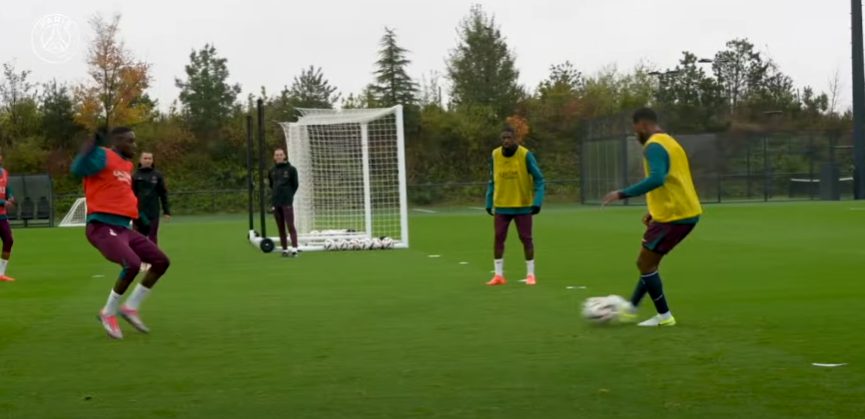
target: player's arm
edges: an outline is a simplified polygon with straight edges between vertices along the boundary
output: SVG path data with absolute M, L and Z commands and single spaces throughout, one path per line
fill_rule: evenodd
M 493 215 L 493 200 L 495 184 L 494 181 L 494 163 L 492 158 L 490 158 L 490 175 L 485 200 L 485 207 L 487 212 L 491 215 Z
M 169 216 L 170 218 L 171 213 L 167 189 L 164 179 L 160 172 L 157 179 L 157 192 L 160 200 L 164 215 Z
M 297 170 L 293 165 L 290 169 L 290 186 L 292 195 L 296 193 L 299 188 L 299 179 Z
M 100 134 L 96 134 L 94 138 L 85 142 L 79 153 L 72 162 L 71 171 L 76 177 L 84 177 L 94 175 L 98 173 L 106 167 L 107 161 L 107 157 L 103 148 L 99 147 L 100 143 L 102 142 L 102 138 Z
M 643 195 L 664 185 L 669 171 L 669 155 L 661 145 L 652 143 L 646 148 L 644 153 L 648 166 L 649 172 L 648 176 L 639 182 L 620 190 L 611 192 L 604 197 L 603 203 L 607 204 L 614 201 Z
M 268 182 L 269 188 L 273 189 L 274 178 L 274 174 L 275 168 L 271 168 L 268 172 Z
M 7 204 L 8 203 L 13 205 L 15 204 L 15 200 L 12 187 L 11 185 L 7 185 L 6 191 L 6 195 L 5 199 L 0 199 L 0 206 L 6 206 Z
M 532 205 L 532 210 L 533 214 L 539 213 L 542 205 L 545 193 L 545 182 L 544 177 L 533 153 L 529 152 L 526 157 L 527 168 L 533 179 L 534 197 Z

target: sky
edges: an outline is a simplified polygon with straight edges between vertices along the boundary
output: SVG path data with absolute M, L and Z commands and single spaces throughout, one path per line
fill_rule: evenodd
M 457 26 L 473 4 L 480 4 L 495 18 L 516 58 L 521 83 L 532 89 L 547 76 L 551 65 L 569 60 L 586 75 L 613 64 L 624 71 L 642 62 L 662 68 L 673 67 L 685 49 L 709 58 L 732 38 L 747 37 L 801 86 L 809 85 L 825 91 L 837 72 L 843 89 L 839 99 L 842 109 L 851 103 L 850 1 L 842 0 L 807 1 L 803 0 L 441 0 L 352 0 L 330 1 L 217 0 L 207 1 L 156 0 L 140 1 L 100 0 L 0 0 L 0 62 L 14 61 L 17 68 L 31 70 L 33 81 L 60 80 L 78 84 L 86 79 L 85 49 L 92 34 L 87 20 L 97 12 L 105 16 L 121 13 L 121 37 L 136 57 L 152 64 L 153 83 L 149 92 L 165 109 L 179 95 L 174 79 L 183 75 L 191 51 L 211 42 L 228 61 L 231 82 L 241 84 L 244 95 L 259 92 L 262 86 L 274 95 L 306 66 L 321 66 L 326 76 L 344 96 L 361 91 L 371 80 L 379 41 L 386 26 L 396 29 L 399 43 L 410 51 L 410 74 L 418 80 L 434 71 L 444 75 L 446 57 L 457 44 Z M 67 36 L 51 38 L 51 28 L 65 28 Z

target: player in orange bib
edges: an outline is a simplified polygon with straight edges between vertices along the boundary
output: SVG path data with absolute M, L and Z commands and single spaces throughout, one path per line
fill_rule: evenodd
M 8 172 L 5 168 L 0 167 L 0 239 L 2 239 L 2 254 L 0 254 L 0 282 L 13 282 L 14 278 L 7 276 L 6 271 L 11 254 L 13 243 L 13 238 L 11 228 L 7 218 L 7 211 L 14 209 L 15 201 L 11 188 L 8 184 L 9 176 Z M 3 156 L 0 154 L 0 166 L 3 163 Z
M 120 265 L 122 269 L 104 307 L 97 317 L 110 337 L 121 340 L 122 333 L 117 320 L 118 314 L 141 332 L 148 333 L 149 329 L 142 321 L 139 315 L 139 306 L 169 267 L 169 259 L 154 243 L 141 234 L 131 229 L 132 221 L 139 217 L 137 200 L 132 189 L 133 159 L 136 149 L 134 132 L 130 128 L 120 127 L 113 129 L 110 134 L 111 149 L 101 146 L 102 135 L 98 134 L 84 145 L 72 165 L 72 173 L 83 178 L 87 211 L 86 235 L 89 242 L 108 260 Z M 121 307 L 120 300 L 139 272 L 142 262 L 150 264 L 151 268 Z

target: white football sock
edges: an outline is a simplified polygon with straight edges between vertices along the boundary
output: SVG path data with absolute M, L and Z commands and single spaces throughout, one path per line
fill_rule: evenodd
M 527 275 L 534 275 L 535 273 L 535 261 L 533 260 L 527 260 L 526 263 Z
M 8 260 L 4 259 L 0 259 L 0 275 L 5 275 L 8 264 Z
M 503 276 L 503 271 L 504 263 L 503 259 L 495 259 L 494 262 L 495 275 L 502 276 Z
M 147 288 L 140 284 L 137 284 L 130 297 L 126 301 L 125 306 L 134 310 L 138 310 L 140 306 L 144 299 L 148 296 L 151 291 L 149 288 Z
M 117 293 L 112 289 L 109 295 L 107 302 L 102 311 L 103 314 L 108 315 L 116 315 L 117 311 L 122 295 Z
M 659 317 L 661 321 L 664 321 L 669 319 L 673 317 L 671 311 L 668 311 L 668 312 L 661 314 L 659 314 Z

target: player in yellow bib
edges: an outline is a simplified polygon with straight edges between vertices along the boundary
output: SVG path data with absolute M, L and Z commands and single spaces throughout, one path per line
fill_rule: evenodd
M 658 270 L 662 259 L 693 230 L 699 220 L 702 210 L 694 185 L 686 153 L 676 140 L 661 129 L 656 112 L 646 107 L 635 112 L 633 116 L 634 131 L 644 148 L 644 163 L 646 178 L 640 182 L 621 190 L 611 192 L 603 198 L 604 205 L 622 199 L 646 195 L 648 212 L 643 221 L 647 228 L 642 241 L 642 248 L 638 260 L 638 266 L 641 276 L 629 304 L 620 313 L 620 319 L 628 322 L 636 319 L 636 308 L 647 292 L 652 299 L 658 314 L 638 325 L 643 326 L 674 326 L 676 322 L 668 306 Z
M 512 221 L 516 224 L 520 240 L 523 245 L 527 268 L 525 283 L 529 285 L 536 285 L 534 266 L 534 246 L 532 234 L 532 217 L 540 212 L 545 188 L 543 175 L 533 154 L 518 143 L 514 129 L 508 126 L 501 133 L 502 146 L 493 150 L 491 158 L 491 173 L 486 196 L 486 211 L 494 217 L 495 240 L 494 245 L 494 260 L 495 276 L 486 284 L 492 286 L 505 285 L 503 254 L 509 227 Z

